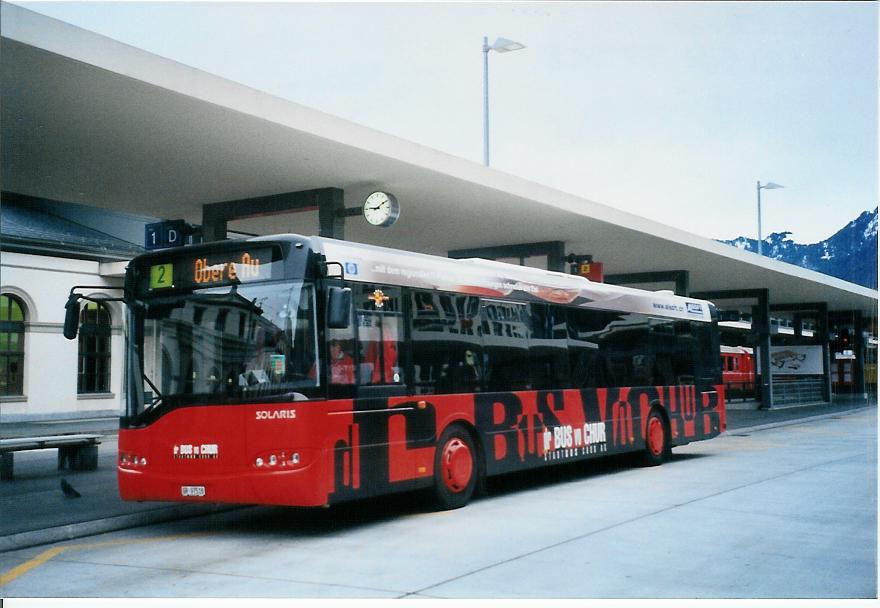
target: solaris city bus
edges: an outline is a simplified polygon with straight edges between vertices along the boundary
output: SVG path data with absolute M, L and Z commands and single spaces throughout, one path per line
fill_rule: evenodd
M 122 499 L 320 506 L 393 492 L 430 488 L 439 509 L 463 507 L 486 476 L 639 450 L 648 464 L 661 464 L 674 446 L 714 437 L 726 429 L 716 310 L 710 302 L 592 282 L 582 277 L 482 260 L 456 260 L 316 237 L 282 235 L 156 251 L 134 258 L 126 272 L 124 300 L 128 307 L 127 409 L 119 433 L 118 483 Z M 75 336 L 80 294 L 71 293 L 65 335 Z

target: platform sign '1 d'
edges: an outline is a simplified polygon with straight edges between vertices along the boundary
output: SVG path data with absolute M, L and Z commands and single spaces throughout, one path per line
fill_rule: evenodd
M 183 220 L 170 220 L 145 225 L 145 248 L 149 250 L 156 249 L 183 246 L 186 242 L 186 238 L 191 232 L 190 226 Z

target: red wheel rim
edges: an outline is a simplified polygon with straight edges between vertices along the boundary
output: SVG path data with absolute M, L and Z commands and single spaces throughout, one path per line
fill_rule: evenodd
M 656 417 L 651 417 L 648 422 L 647 437 L 649 450 L 653 455 L 658 456 L 662 454 L 664 447 L 664 438 L 665 430 L 662 421 Z
M 473 470 L 473 461 L 470 448 L 460 438 L 452 438 L 444 445 L 441 457 L 441 471 L 444 484 L 449 491 L 457 493 L 465 490 L 471 478 Z

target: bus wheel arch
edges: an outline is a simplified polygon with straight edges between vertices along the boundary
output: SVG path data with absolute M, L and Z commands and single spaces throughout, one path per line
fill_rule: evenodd
M 484 476 L 484 468 L 482 450 L 475 431 L 464 423 L 457 421 L 448 425 L 440 436 L 436 446 L 434 460 L 434 482 L 433 493 L 435 506 L 442 510 L 450 510 L 465 506 L 478 488 L 482 486 L 481 480 Z
M 671 434 L 669 418 L 664 408 L 658 404 L 653 404 L 646 421 L 645 430 L 645 448 L 643 452 L 643 463 L 647 466 L 658 466 L 667 460 L 671 454 Z

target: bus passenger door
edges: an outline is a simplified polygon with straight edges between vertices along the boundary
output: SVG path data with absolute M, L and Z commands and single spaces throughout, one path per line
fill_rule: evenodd
M 356 372 L 358 387 L 389 387 L 385 392 L 388 396 L 405 394 L 405 380 L 401 356 L 404 327 L 401 288 L 375 285 L 360 285 L 355 288 L 355 296 L 358 339 L 358 366 Z M 376 390 L 362 392 L 368 395 L 377 395 L 383 392 Z
M 411 423 L 409 410 L 391 407 L 393 402 L 398 402 L 408 393 L 403 362 L 403 348 L 404 326 L 402 288 L 373 284 L 353 285 L 357 339 L 355 370 L 356 396 L 354 406 L 354 419 L 358 426 L 361 449 L 361 477 L 364 487 L 370 494 L 388 491 L 393 482 L 414 478 L 417 464 L 406 453 L 407 437 L 411 437 L 415 428 Z

